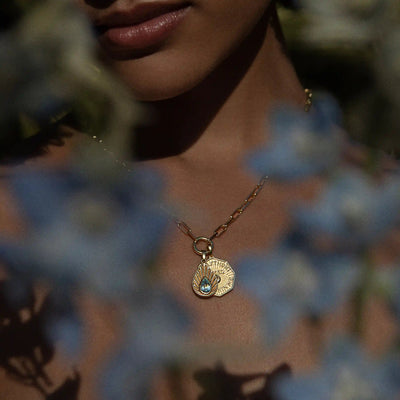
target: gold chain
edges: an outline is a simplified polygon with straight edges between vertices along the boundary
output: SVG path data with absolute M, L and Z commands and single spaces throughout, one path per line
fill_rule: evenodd
M 102 145 L 103 145 L 103 150 L 111 156 L 115 163 L 123 167 L 126 171 L 131 172 L 132 172 L 132 170 L 126 162 L 115 157 L 115 154 L 105 146 L 104 145 L 104 141 L 96 136 L 97 135 L 93 135 L 92 138 L 94 140 L 98 143 Z
M 211 241 L 215 238 L 219 237 L 226 232 L 231 224 L 236 221 L 256 197 L 263 187 L 268 178 L 267 176 L 264 176 L 256 186 L 249 196 L 245 199 L 243 203 L 230 215 L 227 221 L 216 228 L 208 239 Z M 176 223 L 178 227 L 183 233 L 187 235 L 194 241 L 197 237 L 193 233 L 191 229 L 184 221 L 176 220 Z
M 306 96 L 306 102 L 305 100 L 304 110 L 305 112 L 309 112 L 312 106 L 313 95 L 312 90 L 306 88 L 304 91 Z
M 254 200 L 262 189 L 268 178 L 268 176 L 264 176 L 259 182 L 250 194 L 238 208 L 234 210 L 225 223 L 222 224 L 217 227 L 209 238 L 203 238 L 212 243 L 212 240 L 221 236 L 226 232 L 232 223 L 236 221 Z M 175 223 L 180 230 L 194 241 L 199 238 L 193 233 L 191 228 L 183 221 L 175 219 Z M 115 162 L 128 171 L 132 171 L 126 162 L 116 158 L 113 152 L 103 145 L 103 150 L 112 156 Z M 309 112 L 312 105 L 312 92 L 309 88 L 304 90 L 306 97 L 304 108 L 305 112 Z M 98 138 L 96 135 L 91 137 L 100 144 L 103 144 L 103 140 Z
M 251 193 L 237 209 L 231 214 L 226 222 L 217 227 L 209 238 L 205 238 L 212 242 L 212 240 L 221 236 L 227 231 L 231 224 L 237 220 L 256 197 L 262 189 L 268 178 L 268 176 L 264 176 L 256 186 Z M 183 221 L 179 220 L 174 220 L 179 229 L 193 240 L 197 239 L 190 227 Z M 312 92 L 309 88 L 304 90 L 306 97 L 304 108 L 304 112 L 309 112 L 311 108 L 312 104 Z

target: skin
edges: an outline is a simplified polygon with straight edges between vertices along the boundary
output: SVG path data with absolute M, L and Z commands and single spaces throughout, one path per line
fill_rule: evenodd
M 284 51 L 275 5 L 268 0 L 195 0 L 184 21 L 160 47 L 143 54 L 127 54 L 119 58 L 102 48 L 103 57 L 130 89 L 135 96 L 155 114 L 150 124 L 136 127 L 134 152 L 139 162 L 155 167 L 163 173 L 166 181 L 166 200 L 178 206 L 179 215 L 199 235 L 207 235 L 228 218 L 230 212 L 240 205 L 259 179 L 246 170 L 242 161 L 251 150 L 268 141 L 268 113 L 276 102 L 286 102 L 301 108 L 305 101 L 304 91 Z M 271 371 L 285 361 L 295 372 L 312 367 L 315 363 L 319 343 L 328 337 L 344 331 L 349 327 L 348 311 L 341 309 L 329 316 L 316 327 L 302 321 L 292 329 L 279 347 L 267 352 L 263 345 L 257 323 L 258 308 L 249 294 L 240 289 L 240 284 L 229 294 L 219 299 L 201 300 L 194 295 L 189 284 L 200 258 L 192 251 L 190 239 L 172 225 L 159 262 L 160 279 L 172 286 L 172 292 L 194 318 L 187 341 L 194 346 L 208 346 L 207 358 L 202 351 L 193 355 L 190 364 L 185 366 L 176 384 L 172 386 L 164 370 L 155 377 L 151 397 L 158 400 L 177 399 L 177 386 L 182 399 L 195 400 L 202 391 L 194 378 L 203 368 L 211 368 L 221 361 L 229 372 L 240 374 Z M 311 200 L 319 191 L 321 182 L 316 179 L 290 185 L 268 182 L 260 195 L 226 234 L 215 240 L 215 256 L 229 260 L 235 269 L 235 262 L 242 252 L 250 250 L 266 250 L 279 241 L 290 226 L 288 208 L 293 200 Z M 87 322 L 88 344 L 78 366 L 83 377 L 79 400 L 97 400 L 96 389 L 97 367 L 118 342 L 118 330 L 124 317 L 99 300 L 83 297 L 81 304 L 83 320 Z M 96 22 L 113 10 L 132 8 L 137 2 L 133 0 L 75 0 L 92 21 Z M 0 397 L 15 400 L 23 398 L 40 399 L 32 390 L 6 380 L 0 383 Z M 386 344 L 372 340 L 386 329 L 390 338 L 390 323 L 385 322 L 385 314 L 379 309 L 381 321 L 368 331 L 370 349 L 377 351 Z M 33 163 L 60 163 L 67 148 L 73 146 L 74 138 L 62 149 L 51 147 L 47 156 L 36 159 Z M 53 376 L 65 377 L 65 359 L 59 354 L 49 368 Z M 4 194 L 1 204 L 7 204 L 7 210 L 12 210 L 13 199 Z M 5 225 L 14 226 L 10 219 Z
M 269 0 L 242 0 L 230 1 L 197 0 L 192 2 L 192 7 L 185 19 L 162 46 L 145 56 L 132 56 L 123 60 L 113 57 L 106 48 L 103 53 L 107 61 L 129 87 L 135 96 L 153 110 L 159 122 L 138 130 L 137 157 L 144 159 L 158 159 L 173 156 L 198 164 L 200 154 L 203 161 L 215 160 L 217 153 L 211 150 L 225 146 L 230 149 L 230 160 L 239 158 L 243 152 L 265 140 L 265 118 L 271 104 L 277 101 L 284 101 L 302 105 L 304 101 L 303 90 L 277 36 L 277 22 L 274 7 Z M 105 3 L 93 0 L 75 0 L 95 23 L 114 10 L 132 8 L 136 2 L 127 0 Z
M 253 0 L 250 5 L 244 0 L 231 1 L 227 0 L 216 2 L 209 0 L 192 1 L 191 8 L 184 21 L 174 33 L 162 44 L 155 49 L 146 51 L 148 55 L 142 56 L 137 52 L 127 52 L 125 59 L 119 59 L 113 55 L 109 48 L 103 47 L 106 56 L 109 56 L 109 61 L 118 73 L 128 84 L 137 98 L 147 101 L 154 101 L 174 98 L 193 89 L 206 79 L 222 62 L 236 51 L 240 45 L 251 33 L 258 22 L 270 7 L 270 0 Z M 115 11 L 132 9 L 138 2 L 126 0 L 108 2 L 108 6 L 100 7 L 101 2 L 94 0 L 75 0 L 95 24 L 101 22 L 103 17 Z M 147 1 L 151 3 L 157 1 Z

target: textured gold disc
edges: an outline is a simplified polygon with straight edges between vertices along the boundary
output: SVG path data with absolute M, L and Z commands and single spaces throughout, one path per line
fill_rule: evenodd
M 227 261 L 223 260 L 213 257 L 209 257 L 206 263 L 207 267 L 219 278 L 218 283 L 218 287 L 214 295 L 220 297 L 224 295 L 233 289 L 234 285 L 235 277 L 235 272 Z

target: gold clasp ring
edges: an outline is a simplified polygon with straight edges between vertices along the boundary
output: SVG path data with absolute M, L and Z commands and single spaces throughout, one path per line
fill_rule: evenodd
M 204 256 L 210 255 L 212 253 L 214 246 L 213 242 L 211 239 L 204 237 L 198 237 L 194 239 L 193 244 L 193 248 L 196 254 L 201 255 L 204 259 Z M 207 248 L 204 250 L 198 248 L 197 246 L 199 242 L 203 242 L 207 243 Z

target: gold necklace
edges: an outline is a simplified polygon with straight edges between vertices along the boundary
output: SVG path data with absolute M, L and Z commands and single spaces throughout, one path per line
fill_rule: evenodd
M 195 294 L 202 298 L 209 298 L 215 296 L 220 297 L 228 293 L 233 289 L 235 281 L 235 273 L 228 261 L 217 258 L 212 255 L 214 247 L 213 240 L 221 236 L 228 230 L 232 223 L 236 221 L 254 200 L 262 189 L 268 177 L 264 176 L 259 182 L 248 197 L 244 201 L 229 217 L 226 222 L 217 227 L 209 237 L 203 236 L 196 236 L 188 225 L 183 221 L 176 219 L 175 222 L 178 228 L 193 241 L 192 246 L 195 253 L 201 257 L 201 261 L 197 268 L 192 281 L 192 288 Z M 309 89 L 305 89 L 306 100 L 304 106 L 305 112 L 309 112 L 312 105 L 312 91 Z M 117 163 L 127 170 L 131 171 L 127 163 L 116 158 L 113 153 L 108 148 L 103 146 L 104 151 L 110 154 Z M 103 140 L 95 136 L 91 137 L 100 144 L 103 144 Z M 203 248 L 198 247 L 203 243 Z
M 264 176 L 256 186 L 248 197 L 244 201 L 229 217 L 227 221 L 216 228 L 210 237 L 200 236 L 196 237 L 185 222 L 177 220 L 175 221 L 179 229 L 193 240 L 193 249 L 196 254 L 201 256 L 201 262 L 198 266 L 192 281 L 192 287 L 194 292 L 199 296 L 205 298 L 215 296 L 220 297 L 226 294 L 233 289 L 235 280 L 235 272 L 227 261 L 212 256 L 214 245 L 213 240 L 221 236 L 227 231 L 231 224 L 237 220 L 256 197 L 263 187 L 268 177 Z M 204 243 L 206 248 L 202 249 L 198 247 L 199 243 Z

